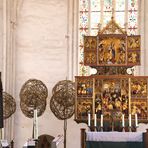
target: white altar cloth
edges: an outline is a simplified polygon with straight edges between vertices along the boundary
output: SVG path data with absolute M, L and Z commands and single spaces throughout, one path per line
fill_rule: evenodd
M 86 132 L 86 141 L 103 141 L 108 142 L 106 141 L 111 142 L 142 142 L 143 140 L 143 133 L 141 132 Z

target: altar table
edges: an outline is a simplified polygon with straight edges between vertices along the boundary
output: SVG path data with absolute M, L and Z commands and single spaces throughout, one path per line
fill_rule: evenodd
M 81 148 L 148 148 L 148 130 L 145 132 L 93 132 L 86 132 L 86 130 L 85 129 L 81 129 Z
M 86 132 L 86 148 L 144 148 L 143 137 L 143 133 L 141 132 Z

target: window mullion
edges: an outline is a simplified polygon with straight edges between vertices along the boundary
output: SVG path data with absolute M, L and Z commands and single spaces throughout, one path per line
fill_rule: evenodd
M 89 5 L 88 3 L 89 8 L 88 11 L 89 11 L 88 16 L 89 20 L 88 25 L 88 33 L 90 36 L 91 32 L 91 0 L 88 0 Z
M 141 5 L 140 1 L 137 1 L 138 5 L 137 12 L 138 10 L 137 14 L 138 12 L 137 16 L 138 14 L 137 20 L 138 24 L 137 22 L 137 34 L 141 34 L 140 33 L 141 20 L 140 22 L 141 13 L 140 15 L 141 10 L 140 12 L 141 6 Z
M 124 11 L 125 15 L 125 22 L 124 20 L 125 23 L 124 24 L 126 33 L 128 30 L 128 0 L 125 0 L 125 13 Z
M 104 0 L 101 0 L 100 4 L 101 6 L 100 7 L 101 11 L 100 16 L 100 24 L 102 28 L 103 25 L 103 12 L 104 4 Z
M 116 14 L 116 0 L 112 0 L 112 17 L 115 18 Z

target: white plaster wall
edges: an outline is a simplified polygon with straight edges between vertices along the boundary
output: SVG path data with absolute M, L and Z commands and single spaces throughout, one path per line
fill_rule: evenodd
M 1 21 L 0 26 L 0 54 L 1 52 L 0 57 L 0 73 L 2 70 L 2 59 L 3 55 L 2 57 L 3 53 L 3 49 L 2 51 L 3 43 L 3 22 L 2 24 L 3 20 L 3 16 L 2 18 L 3 15 L 2 11 L 3 13 L 3 2 L 2 1 L 4 0 L 0 0 L 0 23 Z
M 51 96 L 51 91 L 54 86 L 57 82 L 61 80 L 66 79 L 67 73 L 67 41 L 66 37 L 67 29 L 67 8 L 68 0 L 24 0 L 19 10 L 17 21 L 16 40 L 16 93 L 17 109 L 15 115 L 15 122 L 14 126 L 15 136 L 14 143 L 15 141 L 15 148 L 21 148 L 25 141 L 32 136 L 32 120 L 24 116 L 20 108 L 20 100 L 19 96 L 20 90 L 22 86 L 28 79 L 33 78 L 38 79 L 44 82 L 48 88 L 49 92 L 47 102 L 47 107 L 43 115 L 39 119 L 39 135 L 44 134 L 48 134 L 53 136 L 57 136 L 59 134 L 63 134 L 63 121 L 58 120 L 53 114 L 50 109 L 49 103 Z M 73 117 L 68 120 L 67 139 L 67 148 L 80 148 L 80 127 L 83 127 L 87 126 L 82 124 L 78 125 L 74 120 Z M 59 148 L 64 146 L 62 144 Z

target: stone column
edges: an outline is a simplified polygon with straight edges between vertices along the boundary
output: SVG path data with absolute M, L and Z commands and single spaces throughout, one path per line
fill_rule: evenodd
M 2 62 L 2 75 L 3 91 L 5 91 L 11 95 L 15 98 L 15 36 L 16 18 L 16 8 L 17 0 L 4 0 L 2 1 L 3 7 L 2 5 L 3 23 L 3 39 L 2 44 L 3 42 L 2 53 L 3 53 L 2 56 L 3 57 Z M 11 117 L 5 120 L 4 121 L 4 139 L 7 139 L 8 141 L 8 142 L 12 140 L 14 136 L 13 126 L 14 124 L 14 116 L 12 115 Z
M 67 41 L 67 75 L 68 79 L 73 80 L 74 80 L 74 76 L 78 75 L 78 36 L 77 32 L 78 28 L 77 29 L 78 25 L 77 27 L 78 21 L 78 1 L 76 0 L 67 0 L 67 33 L 66 37 Z

